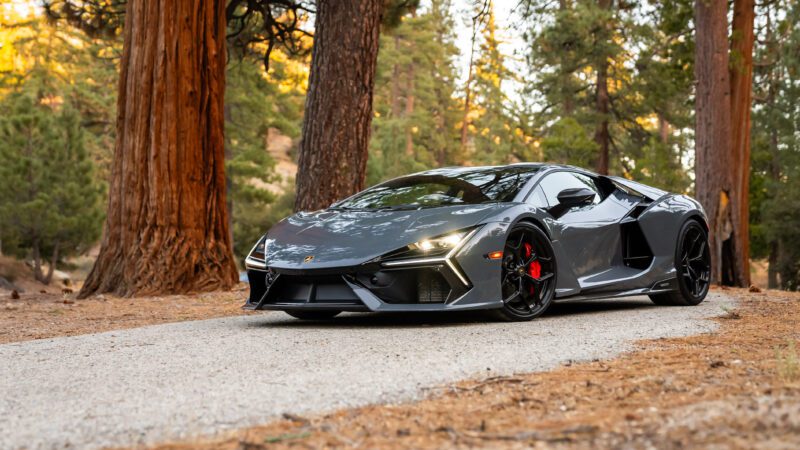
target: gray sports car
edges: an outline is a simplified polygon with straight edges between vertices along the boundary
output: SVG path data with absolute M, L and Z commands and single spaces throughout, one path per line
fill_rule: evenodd
M 618 177 L 603 176 L 572 166 L 526 163 L 503 166 L 437 169 L 397 178 L 367 189 L 324 210 L 298 213 L 281 221 L 256 243 L 246 260 L 251 293 L 244 308 L 282 310 L 299 319 L 327 319 L 343 311 L 405 312 L 486 309 L 507 320 L 529 320 L 542 314 L 553 301 L 604 298 L 647 294 L 658 305 L 696 305 L 703 300 L 709 290 L 710 262 L 705 214 L 700 204 L 688 196 L 670 193 Z

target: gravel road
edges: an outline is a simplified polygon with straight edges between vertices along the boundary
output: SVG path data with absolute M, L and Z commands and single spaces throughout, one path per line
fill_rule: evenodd
M 484 323 L 478 315 L 441 316 L 437 315 L 412 316 L 347 315 L 327 323 L 303 323 L 280 313 L 272 313 L 169 324 L 88 335 L 0 345 L 0 448 L 92 448 L 143 444 L 213 433 L 262 423 L 284 412 L 302 414 L 371 403 L 413 399 L 421 395 L 422 388 L 474 377 L 545 370 L 569 360 L 607 358 L 629 349 L 633 340 L 694 334 L 715 329 L 715 323 L 704 319 L 721 314 L 723 305 L 734 305 L 732 299 L 716 292 L 698 307 L 654 307 L 646 298 L 556 305 L 548 315 L 529 323 Z

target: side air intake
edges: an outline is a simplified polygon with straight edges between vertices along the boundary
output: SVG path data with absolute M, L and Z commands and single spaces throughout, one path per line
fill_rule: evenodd
M 653 253 L 639 225 L 638 221 L 629 219 L 621 223 L 622 247 L 623 263 L 628 267 L 640 270 L 647 269 L 651 264 L 653 260 Z

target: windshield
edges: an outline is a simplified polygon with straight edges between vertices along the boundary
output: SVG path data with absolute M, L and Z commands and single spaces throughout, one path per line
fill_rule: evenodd
M 512 201 L 524 185 L 536 173 L 538 167 L 513 167 L 461 169 L 442 169 L 398 178 L 370 188 L 334 206 L 334 208 L 355 209 L 412 209 L 427 207 Z

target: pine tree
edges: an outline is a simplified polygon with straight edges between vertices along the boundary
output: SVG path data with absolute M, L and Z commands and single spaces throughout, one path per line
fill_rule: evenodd
M 39 66 L 32 70 L 19 88 L 0 101 L 0 108 L 4 113 L 0 118 L 0 181 L 0 239 L 4 244 L 4 251 L 33 260 L 34 275 L 37 280 L 49 285 L 57 263 L 64 257 L 81 253 L 99 237 L 102 212 L 99 203 L 102 191 L 95 180 L 92 162 L 85 147 L 85 136 L 78 111 L 46 84 L 53 75 Z M 43 272 L 43 260 L 49 260 L 49 271 Z
M 689 183 L 680 161 L 689 146 L 688 137 L 684 130 L 691 125 L 691 104 L 693 41 L 688 37 L 693 2 L 682 0 L 661 4 L 656 8 L 625 2 L 608 2 L 604 0 L 563 0 L 557 3 L 532 0 L 527 3 L 526 20 L 529 25 L 525 36 L 530 45 L 528 61 L 534 79 L 528 85 L 528 96 L 538 99 L 537 123 L 542 135 L 541 142 L 545 160 L 595 168 L 599 171 L 622 175 L 677 191 L 687 191 Z
M 454 60 L 457 54 L 453 34 L 453 19 L 449 12 L 450 3 L 437 0 L 432 2 L 429 9 L 403 17 L 397 27 L 381 36 L 381 50 L 378 61 L 374 106 L 376 118 L 373 122 L 373 135 L 370 145 L 370 159 L 368 163 L 368 184 L 407 173 L 459 162 L 458 144 L 455 126 L 458 116 L 458 105 L 454 98 L 455 78 Z
M 464 90 L 464 113 L 461 126 L 465 154 L 463 158 L 473 164 L 501 164 L 520 161 L 539 160 L 540 156 L 530 130 L 530 117 L 522 106 L 515 103 L 507 93 L 509 83 L 516 81 L 517 76 L 508 68 L 507 57 L 500 48 L 502 43 L 500 36 L 502 31 L 497 28 L 492 1 L 485 4 L 481 2 L 476 8 L 474 17 L 475 39 L 467 81 Z
M 754 66 L 754 98 L 752 140 L 752 170 L 750 176 L 750 240 L 753 258 L 768 258 L 769 265 L 768 278 L 769 287 L 796 290 L 800 289 L 800 242 L 800 200 L 800 121 L 800 59 L 796 52 L 800 42 L 800 29 L 796 25 L 800 19 L 800 6 L 782 0 L 758 6 L 757 12 L 761 19 L 761 27 L 757 31 L 755 58 L 759 63 Z
M 291 138 L 298 138 L 302 116 L 302 109 L 305 93 L 302 65 L 305 61 L 288 58 L 281 50 L 272 51 L 269 75 L 265 72 L 262 62 L 254 58 L 247 58 L 231 61 L 227 69 L 225 108 L 225 125 L 226 175 L 228 182 L 228 208 L 231 214 L 234 251 L 239 258 L 244 258 L 254 242 L 275 222 L 275 215 L 287 212 L 273 209 L 277 194 L 269 187 L 289 180 L 280 180 L 274 169 L 275 162 L 267 151 L 267 138 L 271 128 Z

